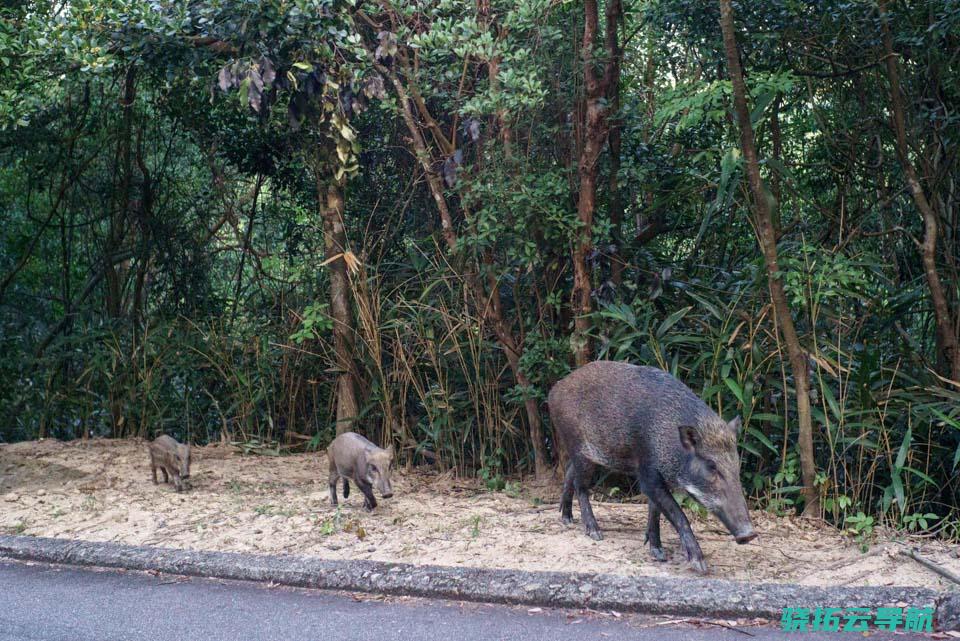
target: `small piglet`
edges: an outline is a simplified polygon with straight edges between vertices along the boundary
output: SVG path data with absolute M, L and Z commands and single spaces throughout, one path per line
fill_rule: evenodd
M 152 475 L 154 484 L 158 484 L 157 471 L 158 467 L 163 474 L 163 480 L 166 484 L 172 476 L 174 486 L 177 492 L 181 492 L 184 488 L 184 482 L 190 478 L 191 449 L 189 445 L 180 444 L 173 438 L 167 435 L 161 435 L 149 444 L 149 450 Z
M 372 490 L 375 485 L 383 498 L 389 498 L 393 495 L 391 483 L 391 468 L 394 457 L 393 445 L 385 450 L 377 446 L 362 436 L 353 432 L 346 432 L 336 437 L 327 450 L 329 465 L 329 485 L 332 505 L 338 505 L 336 486 L 338 480 L 343 477 L 343 495 L 345 499 L 349 496 L 349 480 L 353 481 L 364 495 L 366 510 L 373 510 L 377 504 Z

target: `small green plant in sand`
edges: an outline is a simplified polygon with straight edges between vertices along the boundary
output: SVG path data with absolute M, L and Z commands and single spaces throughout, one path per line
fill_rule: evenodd
M 478 515 L 474 515 L 471 520 L 471 529 L 470 533 L 472 538 L 478 538 L 480 534 L 480 526 L 482 522 L 482 518 Z
M 873 517 L 865 514 L 861 510 L 855 515 L 850 515 L 845 518 L 845 522 L 848 526 L 845 531 L 848 534 L 852 535 L 856 541 L 860 544 L 861 551 L 866 552 L 869 547 L 869 540 L 873 534 L 875 521 Z
M 340 531 L 342 526 L 341 521 L 341 512 L 339 506 L 334 515 L 323 520 L 320 524 L 318 529 L 322 536 L 330 536 Z

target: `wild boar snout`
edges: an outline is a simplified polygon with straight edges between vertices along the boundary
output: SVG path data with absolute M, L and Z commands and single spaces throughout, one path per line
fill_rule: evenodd
M 757 537 L 751 522 L 746 502 L 742 495 L 742 490 L 738 487 L 736 496 L 732 496 L 714 512 L 733 536 L 737 544 L 746 544 Z
M 383 498 L 391 498 L 393 495 L 392 485 L 389 476 L 390 472 L 388 468 L 379 478 L 378 489 Z
M 694 498 L 718 517 L 739 544 L 747 543 L 756 537 L 751 521 L 748 508 L 740 481 L 740 460 L 735 446 L 740 426 L 739 419 L 728 423 L 712 422 L 697 426 L 683 426 L 679 428 L 680 444 L 686 455 L 686 460 L 680 476 L 683 488 Z
M 393 494 L 391 479 L 394 455 L 394 450 L 391 444 L 387 449 L 377 453 L 374 458 L 377 484 L 377 489 L 383 498 L 391 498 Z
M 736 537 L 735 538 L 736 543 L 741 544 L 745 544 L 757 538 L 758 534 L 752 530 L 747 533 Z
M 191 448 L 189 444 L 177 444 L 176 458 L 179 469 L 179 475 L 182 480 L 186 480 L 190 478 L 191 454 Z

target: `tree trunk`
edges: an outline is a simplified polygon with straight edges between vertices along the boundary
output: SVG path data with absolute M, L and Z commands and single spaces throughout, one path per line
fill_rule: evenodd
M 799 449 L 805 506 L 804 515 L 817 515 L 819 511 L 819 498 L 815 485 L 816 469 L 815 465 L 807 361 L 794 325 L 780 274 L 777 249 L 777 236 L 761 178 L 748 106 L 746 100 L 746 89 L 738 54 L 731 0 L 719 0 L 721 30 L 733 92 L 734 104 L 740 132 L 741 149 L 743 154 L 752 198 L 752 208 L 767 272 L 770 292 L 776 319 L 786 344 L 795 386 L 799 424 Z
M 492 258 L 488 252 L 483 256 L 488 275 L 489 304 L 485 306 L 488 318 L 492 323 L 499 342 L 503 348 L 515 380 L 516 384 L 525 389 L 531 387 L 531 382 L 522 369 L 520 362 L 522 354 L 522 347 L 514 336 L 509 325 L 504 318 L 499 290 L 499 284 L 492 269 Z M 523 398 L 529 426 L 531 440 L 534 445 L 534 454 L 535 474 L 537 478 L 546 478 L 550 473 L 549 459 L 543 446 L 544 439 L 537 400 L 524 393 Z
M 350 299 L 350 286 L 347 263 L 343 256 L 346 249 L 346 236 L 343 215 L 344 203 L 340 185 L 331 178 L 317 171 L 315 175 L 320 211 L 323 224 L 325 255 L 330 271 L 330 310 L 333 321 L 334 348 L 338 373 L 336 410 L 337 420 L 336 433 L 340 434 L 351 430 L 359 412 L 356 397 L 356 380 L 353 356 L 355 328 Z
M 505 159 L 509 161 L 513 160 L 513 133 L 505 109 L 498 107 L 495 116 L 499 139 L 501 143 Z M 481 21 L 496 42 L 500 41 L 504 34 L 502 30 L 506 28 L 495 24 L 491 12 L 490 0 L 478 0 L 477 6 Z M 496 54 L 487 60 L 488 79 L 491 96 L 499 98 L 500 87 L 499 76 L 500 58 Z
M 613 232 L 614 248 L 610 255 L 611 266 L 610 281 L 617 290 L 622 283 L 622 277 L 625 266 L 623 254 L 623 228 L 624 208 L 619 186 L 620 157 L 622 144 L 621 136 L 623 123 L 620 112 L 620 87 L 619 83 L 622 53 L 620 48 L 616 22 L 619 18 L 619 9 L 612 1 L 607 8 L 606 43 L 607 54 L 614 66 L 612 73 L 612 81 L 607 88 L 607 99 L 610 112 L 608 142 L 610 154 L 610 167 L 608 181 L 609 214 Z
M 588 335 L 590 324 L 588 316 L 592 310 L 592 277 L 587 261 L 593 249 L 592 238 L 597 193 L 598 163 L 608 132 L 608 114 L 607 97 L 610 87 L 618 81 L 619 65 L 617 25 L 621 12 L 620 0 L 609 0 L 606 11 L 605 63 L 603 76 L 598 75 L 594 51 L 598 30 L 598 5 L 596 0 L 584 0 L 584 27 L 581 48 L 585 91 L 584 140 L 578 163 L 579 190 L 577 207 L 579 228 L 573 254 L 574 279 L 571 304 L 574 315 L 574 329 L 571 341 L 577 366 L 581 366 L 592 360 L 593 352 L 591 341 Z
M 598 12 L 596 0 L 584 0 L 584 27 L 581 48 L 585 89 L 584 142 L 579 155 L 578 168 L 579 189 L 577 207 L 578 220 L 580 224 L 576 237 L 573 255 L 573 265 L 574 277 L 571 298 L 571 306 L 574 317 L 574 329 L 571 340 L 576 366 L 583 366 L 592 359 L 592 345 L 588 335 L 592 285 L 591 273 L 587 261 L 592 249 L 593 220 L 596 204 L 598 162 L 604 137 L 605 118 L 603 104 L 604 92 L 596 73 L 593 52 L 598 25 Z
M 924 191 L 917 171 L 910 159 L 906 131 L 906 126 L 897 61 L 894 50 L 892 36 L 887 18 L 885 2 L 881 2 L 879 6 L 888 81 L 890 85 L 890 102 L 892 114 L 892 123 L 896 139 L 897 156 L 905 176 L 908 188 L 924 222 L 924 234 L 920 249 L 924 271 L 932 301 L 936 330 L 936 341 L 939 353 L 937 361 L 945 363 L 952 381 L 960 382 L 960 347 L 946 294 L 940 279 L 936 264 L 939 220 Z

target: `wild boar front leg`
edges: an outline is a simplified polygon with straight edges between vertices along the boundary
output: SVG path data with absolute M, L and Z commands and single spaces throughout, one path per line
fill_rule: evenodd
M 363 495 L 364 495 L 364 503 L 365 507 L 368 511 L 372 511 L 377 505 L 372 489 L 372 485 L 362 480 L 355 479 L 355 482 Z
M 161 466 L 160 469 L 162 473 L 163 477 L 163 483 L 167 483 L 169 482 L 169 478 L 168 473 L 165 467 Z
M 686 516 L 661 479 L 657 482 L 646 483 L 647 487 L 642 488 L 649 498 L 656 506 L 658 510 L 664 514 L 678 533 L 682 547 L 686 555 L 688 561 L 694 569 L 702 573 L 707 572 L 707 567 L 703 557 L 702 551 Z
M 151 455 L 151 464 L 152 480 L 154 484 L 158 484 L 157 471 L 157 466 L 155 460 Z

